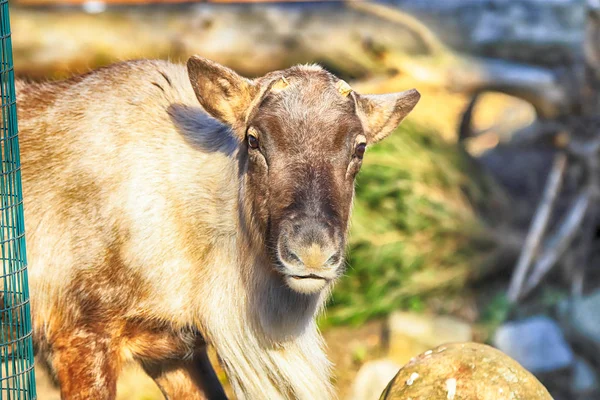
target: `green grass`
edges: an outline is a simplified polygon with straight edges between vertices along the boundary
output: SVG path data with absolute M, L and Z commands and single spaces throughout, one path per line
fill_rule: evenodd
M 482 261 L 491 248 L 486 236 L 486 227 L 477 210 L 485 209 L 493 192 L 493 185 L 459 146 L 442 140 L 436 133 L 405 123 L 401 128 L 381 143 L 371 147 L 365 157 L 365 163 L 357 180 L 356 199 L 352 220 L 347 274 L 337 285 L 323 324 L 359 324 L 373 317 L 385 315 L 395 309 L 423 310 L 426 295 L 443 290 L 460 290 L 466 283 L 470 274 Z
M 488 331 L 492 332 L 494 331 L 507 320 L 511 310 L 511 305 L 505 293 L 503 292 L 499 292 L 490 299 L 483 309 L 480 321 L 479 321 Z

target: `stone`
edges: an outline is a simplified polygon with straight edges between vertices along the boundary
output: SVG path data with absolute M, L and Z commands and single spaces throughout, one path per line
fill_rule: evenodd
M 393 312 L 388 319 L 389 341 L 389 358 L 401 364 L 405 364 L 413 357 L 427 350 L 445 343 L 460 342 L 467 342 L 472 340 L 473 334 L 472 329 L 470 325 L 456 318 L 445 316 L 434 316 L 405 312 Z
M 600 289 L 591 294 L 582 298 L 574 299 L 560 303 L 558 309 L 559 319 L 567 334 L 573 342 L 576 342 L 586 348 L 586 351 L 590 351 L 590 355 L 598 362 L 600 358 Z
M 534 373 L 545 373 L 562 369 L 568 368 L 574 363 L 574 355 L 569 345 L 566 341 L 560 328 L 556 322 L 546 316 L 536 316 L 520 321 L 506 323 L 497 330 L 493 339 L 493 345 L 517 361 L 525 368 Z
M 550 394 L 537 379 L 514 360 L 498 350 L 486 345 L 474 343 L 455 343 L 441 346 L 420 355 L 402 368 L 382 393 L 380 400 L 405 400 L 409 399 L 446 400 L 501 400 L 515 399 L 552 400 Z
M 598 376 L 592 367 L 583 358 L 577 357 L 573 366 L 571 391 L 576 396 L 594 393 L 594 392 L 598 391 L 599 387 Z
M 354 400 L 377 399 L 389 382 L 397 373 L 401 366 L 393 361 L 385 359 L 381 359 L 365 363 L 360 369 L 353 383 L 349 400 Z

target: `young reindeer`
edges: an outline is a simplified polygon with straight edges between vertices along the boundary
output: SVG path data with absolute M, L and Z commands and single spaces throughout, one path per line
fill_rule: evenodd
M 333 397 L 329 366 L 315 320 L 335 280 L 343 273 L 343 256 L 356 176 L 367 147 L 389 135 L 420 99 L 417 90 L 385 95 L 361 95 L 319 66 L 297 66 L 250 81 L 209 60 L 192 56 L 185 67 L 161 61 L 134 61 L 117 64 L 57 83 L 18 85 L 18 93 L 27 239 L 35 342 L 40 357 L 52 370 L 60 386 L 63 399 L 114 399 L 120 366 L 128 360 L 137 360 L 169 399 L 209 399 L 226 397 L 206 356 L 206 344 L 214 345 L 238 399 L 327 399 Z

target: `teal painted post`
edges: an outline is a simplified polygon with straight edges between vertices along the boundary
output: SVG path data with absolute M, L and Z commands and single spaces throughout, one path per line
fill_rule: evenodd
M 8 0 L 0 0 L 0 97 L 1 101 L 0 142 L 0 255 L 2 262 L 2 272 L 0 282 L 0 400 L 31 400 L 36 398 L 32 333 L 26 259 L 20 160 L 11 37 Z

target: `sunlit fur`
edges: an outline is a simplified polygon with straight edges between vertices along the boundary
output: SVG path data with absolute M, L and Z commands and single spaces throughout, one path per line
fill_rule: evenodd
M 118 64 L 62 82 L 43 84 L 17 84 L 17 91 L 34 338 L 39 358 L 55 373 L 64 399 L 115 399 L 117 377 L 124 361 L 138 361 L 170 398 L 199 399 L 222 394 L 204 354 L 205 342 L 215 347 L 238 399 L 328 399 L 334 396 L 330 378 L 330 367 L 314 320 L 329 293 L 330 285 L 320 291 L 289 289 L 275 267 L 256 214 L 262 211 L 249 193 L 246 149 L 232 130 L 208 116 L 200 106 L 185 67 L 159 61 L 138 61 Z M 409 102 L 389 98 L 373 100 L 357 111 L 364 122 L 374 116 L 373 142 L 388 134 L 415 105 L 415 91 Z M 304 67 L 307 74 L 320 72 L 319 66 Z
M 239 398 L 260 399 L 292 398 L 323 399 L 332 397 L 329 366 L 313 319 L 327 293 L 307 297 L 280 286 L 263 256 L 262 240 L 244 206 L 244 180 L 238 169 L 237 144 L 228 132 L 201 111 L 184 67 L 161 62 L 146 61 L 116 65 L 70 81 L 57 84 L 20 86 L 18 91 L 27 238 L 34 328 L 37 345 L 61 378 L 61 350 L 54 343 L 73 332 L 86 335 L 91 343 L 103 336 L 108 344 L 97 355 L 123 361 L 140 356 L 133 339 L 121 336 L 127 321 L 148 320 L 178 333 L 197 325 L 205 339 L 216 348 Z M 86 359 L 83 353 L 75 362 L 92 367 L 97 375 L 108 374 L 102 363 Z M 157 356 L 163 351 L 159 344 L 147 343 L 149 354 L 155 345 Z

